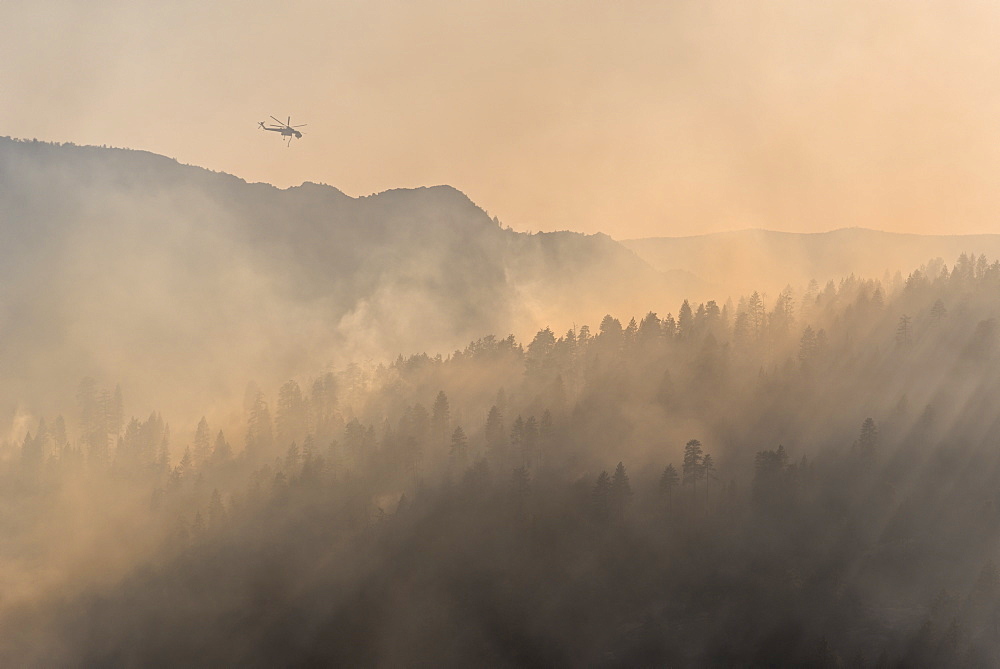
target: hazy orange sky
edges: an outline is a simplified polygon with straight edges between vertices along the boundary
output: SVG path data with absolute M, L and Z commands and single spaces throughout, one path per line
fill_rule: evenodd
M 914 232 L 1000 232 L 1000 2 L 688 1 L 655 2 L 377 1 L 193 2 L 36 0 L 0 4 L 0 135 L 131 147 L 283 187 L 309 180 L 334 185 L 352 196 L 418 185 L 452 184 L 513 229 L 603 231 L 617 238 L 686 234 L 752 227 L 815 232 L 853 225 Z M 309 125 L 288 150 L 276 135 L 255 129 L 269 114 Z

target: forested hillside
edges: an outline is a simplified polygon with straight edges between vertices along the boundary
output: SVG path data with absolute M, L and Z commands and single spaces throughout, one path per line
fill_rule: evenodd
M 172 431 L 159 413 L 131 418 L 129 384 L 89 377 L 77 386 L 77 401 L 31 425 L 29 434 L 3 446 L 0 499 L 2 665 L 144 665 L 726 666 L 995 666 L 1000 660 L 1000 494 L 997 325 L 1000 263 L 963 255 L 950 267 L 933 262 L 892 283 L 849 278 L 764 300 L 755 291 L 733 301 L 680 302 L 672 313 L 624 313 L 566 330 L 543 329 L 525 342 L 502 334 L 478 338 L 452 353 L 399 356 L 392 364 L 354 363 L 263 388 L 247 387 L 242 426 L 223 429 L 196 414 L 186 418 L 196 430 Z
M 147 152 L 0 139 L 0 346 L 12 353 L 3 360 L 2 374 L 13 383 L 0 389 L 0 410 L 7 414 L 24 401 L 36 406 L 53 399 L 53 386 L 69 389 L 84 375 L 109 375 L 128 383 L 137 404 L 184 412 L 209 403 L 238 402 L 249 379 L 270 383 L 329 364 L 431 350 L 448 350 L 491 332 L 531 333 L 547 323 L 568 325 L 578 318 L 597 319 L 609 309 L 637 310 L 646 306 L 645 291 L 679 300 L 693 280 L 685 274 L 662 275 L 608 237 L 568 232 L 525 234 L 507 228 L 449 186 L 392 191 L 354 199 L 329 186 L 310 184 L 284 190 L 193 167 Z

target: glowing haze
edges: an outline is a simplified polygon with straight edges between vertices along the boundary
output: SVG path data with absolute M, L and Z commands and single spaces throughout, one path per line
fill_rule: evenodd
M 0 133 L 16 137 L 140 148 L 282 188 L 309 180 L 330 183 L 353 195 L 411 186 L 451 183 L 514 229 L 604 231 L 618 238 L 689 234 L 752 227 L 808 232 L 855 225 L 908 232 L 992 232 L 998 206 L 1000 89 L 997 77 L 1000 6 L 983 2 L 570 2 L 514 3 L 500 1 L 212 3 L 41 0 L 5 5 L 0 33 Z M 307 124 L 305 137 L 286 149 L 275 135 L 254 129 L 269 114 Z

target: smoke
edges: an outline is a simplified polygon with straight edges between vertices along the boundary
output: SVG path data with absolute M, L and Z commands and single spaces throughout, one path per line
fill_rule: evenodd
M 284 191 L 135 152 L 1 140 L 0 157 L 2 327 L 4 400 L 12 417 L 0 454 L 3 627 L 24 633 L 0 636 L 4 664 L 288 663 L 593 664 L 612 658 L 631 664 L 661 664 L 680 656 L 699 664 L 814 660 L 818 652 L 917 657 L 922 633 L 940 660 L 958 651 L 992 658 L 989 559 L 998 544 L 995 501 L 996 296 L 1000 264 L 978 255 L 895 269 L 893 262 L 992 239 L 910 238 L 895 256 L 865 245 L 888 237 L 856 229 L 802 240 L 768 234 L 631 244 L 652 259 L 689 264 L 661 273 L 606 235 L 514 233 L 451 187 L 399 190 L 359 199 L 315 183 Z M 889 280 L 853 275 L 761 296 L 759 290 L 846 267 L 889 269 Z M 935 597 L 944 588 L 965 598 L 942 619 Z M 950 620 L 969 634 L 951 643 Z

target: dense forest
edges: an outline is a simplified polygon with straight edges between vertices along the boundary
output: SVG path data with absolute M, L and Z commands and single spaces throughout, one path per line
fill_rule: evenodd
M 76 403 L 4 441 L 0 480 L 2 665 L 395 666 L 995 666 L 1000 660 L 1000 403 L 996 324 L 1000 263 L 963 254 L 950 269 L 938 259 L 903 277 L 880 281 L 849 278 L 767 298 L 756 292 L 733 302 L 682 303 L 674 313 L 580 325 L 560 334 L 546 328 L 523 344 L 511 336 L 486 336 L 446 356 L 424 354 L 327 370 L 271 388 L 247 387 L 242 426 L 218 426 L 202 418 L 193 434 L 177 434 L 159 413 L 129 418 L 128 390 L 111 379 L 83 379 Z

